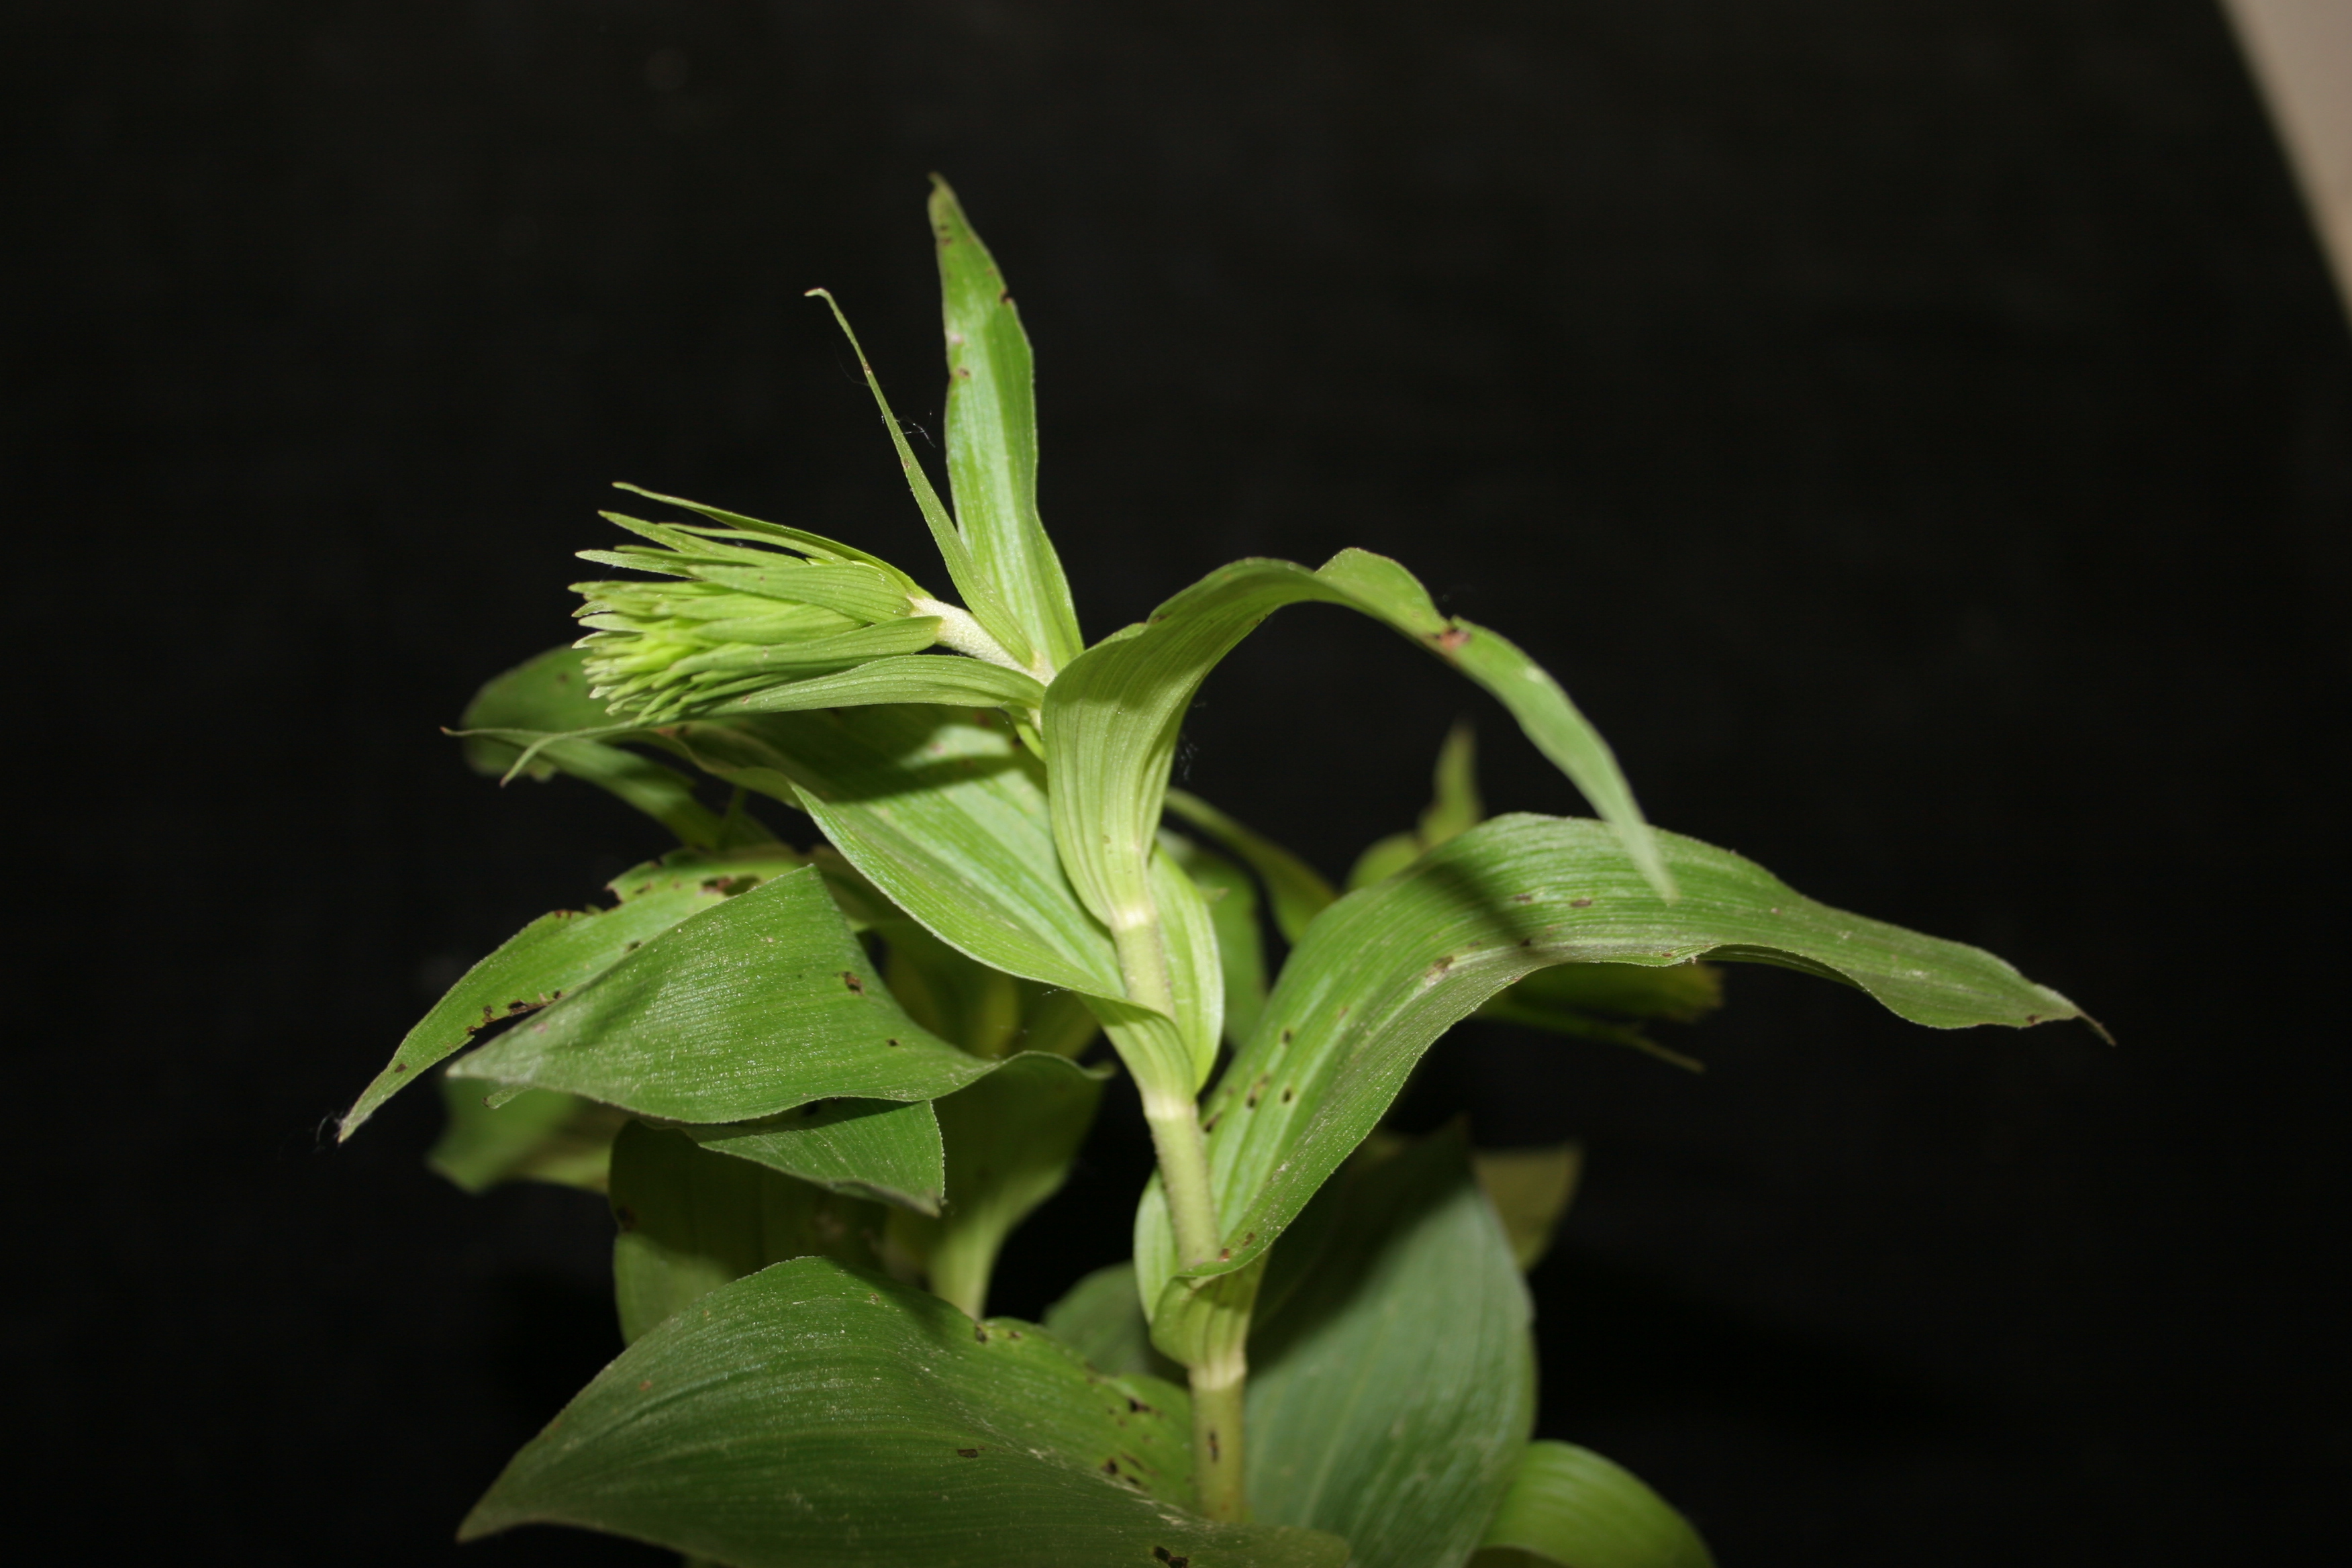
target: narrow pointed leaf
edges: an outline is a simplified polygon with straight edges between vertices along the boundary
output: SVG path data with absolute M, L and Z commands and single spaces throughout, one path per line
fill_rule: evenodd
M 584 731 L 615 732 L 604 703 L 590 697 L 583 649 L 568 647 L 551 649 L 485 684 L 459 720 L 467 763 L 477 772 L 504 777 L 530 743 L 485 731 L 527 731 L 539 741 Z M 721 843 L 724 832 L 718 816 L 693 798 L 690 781 L 665 764 L 600 739 L 562 739 L 540 745 L 527 772 L 542 782 L 562 772 L 604 789 L 667 826 L 687 845 L 709 848 Z
M 1527 1292 L 1502 1230 L 1474 1179 L 1458 1132 L 1437 1135 L 1334 1184 L 1302 1223 L 1296 1261 L 1276 1251 L 1250 1355 L 1248 1490 L 1257 1519 L 1343 1533 L 1353 1544 L 1353 1568 L 1454 1568 L 1468 1553 L 1511 1483 L 1533 1420 L 1534 1372 Z
M 428 1168 L 466 1192 L 477 1194 L 509 1181 L 537 1181 L 602 1193 L 606 1189 L 610 1149 L 614 1137 L 628 1120 L 625 1112 L 575 1096 L 543 1090 L 529 1090 L 495 1109 L 485 1105 L 484 1084 L 443 1079 L 447 1121 L 442 1133 L 425 1159 Z
M 1076 657 L 1084 646 L 1061 563 L 1038 517 L 1035 496 L 1037 451 L 1031 347 L 1003 279 L 945 182 L 935 177 L 929 210 L 937 243 L 950 377 L 945 413 L 948 467 L 957 518 L 976 567 L 986 578 L 1044 658 L 1047 677 Z
M 1565 1443 L 1546 1440 L 1528 1444 L 1508 1492 L 1484 1537 L 1483 1551 L 1472 1559 L 1472 1568 L 1507 1568 L 1517 1552 L 1559 1568 L 1713 1568 L 1713 1558 L 1688 1522 L 1633 1474 L 1594 1452 Z
M 618 1232 L 614 1247 L 614 1295 L 624 1342 L 634 1342 L 663 1321 L 719 1287 L 786 1259 L 820 1255 L 866 1268 L 879 1267 L 875 1244 L 882 1230 L 882 1210 L 871 1202 L 849 1198 L 754 1164 L 706 1151 L 677 1131 L 658 1130 L 633 1121 L 618 1134 L 612 1150 L 610 1195 Z
M 2019 1027 L 2083 1016 L 2063 994 L 2031 983 L 1991 953 L 1816 904 L 1745 858 L 1674 834 L 1657 839 L 1684 896 L 1667 903 L 1627 863 L 1611 829 L 1599 822 L 1516 815 L 1495 818 L 1424 855 L 1409 871 L 1346 897 L 1319 918 L 1289 960 L 1253 1037 L 1205 1103 L 1211 1167 L 1232 1260 L 1192 1272 L 1239 1268 L 1266 1246 L 1386 1111 L 1421 1053 L 1446 1028 L 1519 976 L 1553 964 L 1596 962 L 1661 967 L 1707 958 L 1771 963 L 1847 982 L 1910 1021 L 1945 1028 L 1992 1023 Z
M 967 610 L 1013 659 L 1034 673 L 1042 673 L 1027 635 L 973 557 L 969 544 L 940 500 L 930 479 L 916 458 L 844 312 L 829 292 L 813 289 L 811 296 L 824 300 L 851 346 L 900 461 L 905 478 Z
M 1189 1404 L 1181 1389 L 1148 1379 L 1103 1377 L 1040 1329 L 1001 1319 L 982 1326 L 940 1300 L 823 1258 L 800 1258 L 713 1290 L 631 1345 L 514 1459 L 460 1529 L 467 1540 L 531 1521 L 583 1525 L 747 1568 L 1099 1568 L 1103 1563 L 1163 1564 L 1181 1555 L 1200 1568 L 1342 1568 L 1348 1548 L 1333 1537 L 1263 1526 L 1219 1525 L 1190 1514 Z
M 732 1123 L 766 1117 L 817 1099 L 838 1096 L 914 1101 L 953 1091 L 988 1070 L 987 1065 L 919 1028 L 891 998 L 812 867 L 803 867 L 695 915 L 629 953 L 598 977 L 454 1066 L 455 1076 L 566 1090 L 663 1121 Z
M 685 1125 L 678 1130 L 704 1148 L 782 1173 L 811 1184 L 854 1196 L 871 1198 L 924 1214 L 937 1214 L 944 1196 L 945 1169 L 941 1133 L 930 1102 L 837 1098 L 814 1101 L 759 1121 L 711 1125 Z
M 1293 852 L 1251 830 L 1197 796 L 1172 787 L 1165 793 L 1168 810 L 1200 830 L 1250 868 L 1265 884 L 1276 927 L 1286 942 L 1295 943 L 1301 939 L 1308 923 L 1339 896 L 1324 878 Z
M 1624 847 L 1657 889 L 1670 894 L 1673 887 L 1612 757 L 1548 675 L 1498 637 L 1440 616 L 1411 574 L 1385 558 L 1350 550 L 1316 572 L 1283 561 L 1250 560 L 1223 567 L 1160 605 L 1146 622 L 1108 637 L 1066 668 L 1049 688 L 1045 720 L 1054 753 L 1053 823 L 1064 868 L 1085 906 L 1113 931 L 1133 929 L 1153 919 L 1148 868 L 1182 716 L 1201 683 L 1221 659 L 1272 611 L 1302 601 L 1340 604 L 1373 616 L 1449 660 L 1495 693 L 1621 832 Z

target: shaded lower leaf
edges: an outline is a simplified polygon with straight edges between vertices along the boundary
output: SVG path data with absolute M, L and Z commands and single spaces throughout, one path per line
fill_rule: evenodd
M 1006 1059 L 996 1071 L 928 1107 L 937 1112 L 946 1152 L 948 1205 L 921 1237 L 931 1289 L 977 1317 L 981 1313 L 998 1252 L 1013 1228 L 1062 1185 L 1096 1112 L 1108 1069 L 1087 1069 L 1060 1056 L 1027 1052 Z
M 780 1114 L 752 1121 L 682 1127 L 679 1131 L 707 1149 L 774 1170 L 827 1189 L 878 1200 L 925 1214 L 937 1214 L 944 1197 L 945 1164 L 940 1130 L 930 1102 L 835 1098 L 813 1101 Z
M 603 974 L 454 1066 L 453 1076 L 567 1090 L 662 1121 L 732 1123 L 764 1118 L 824 1097 L 925 1100 L 956 1089 L 990 1070 L 984 1063 L 919 1028 L 889 995 L 811 865 L 775 879 L 695 915 L 627 954 Z
M 531 740 L 467 732 L 464 743 L 467 762 L 476 772 L 504 777 L 534 742 L 545 736 L 588 730 L 613 731 L 614 721 L 604 702 L 590 697 L 583 650 L 567 645 L 546 652 L 488 682 L 468 704 L 457 726 L 461 732 L 500 731 L 529 732 Z M 693 798 L 690 781 L 669 767 L 602 739 L 577 738 L 549 742 L 538 748 L 526 773 L 541 782 L 564 773 L 601 787 L 665 825 L 689 847 L 715 847 L 727 839 L 722 819 Z
M 1712 1568 L 1713 1559 L 1700 1538 L 1685 1519 L 1630 1472 L 1589 1449 L 1547 1439 L 1529 1444 L 1499 1510 L 1486 1531 L 1472 1568 L 1505 1568 L 1516 1552 L 1559 1568 Z
M 1248 1479 L 1256 1518 L 1342 1533 L 1353 1543 L 1353 1568 L 1454 1568 L 1478 1542 L 1481 1531 L 1509 1487 L 1532 1423 L 1534 1378 L 1528 1297 L 1507 1240 L 1470 1171 L 1467 1150 L 1458 1131 L 1443 1132 L 1351 1172 L 1322 1194 L 1270 1264 L 1250 1353 Z
M 1275 926 L 1286 942 L 1294 943 L 1302 938 L 1307 924 L 1339 896 L 1321 874 L 1291 851 L 1239 823 L 1199 797 L 1179 789 L 1168 789 L 1165 803 L 1169 811 L 1197 828 L 1246 865 L 1265 882 Z
M 1045 1311 L 1044 1326 L 1100 1371 L 1115 1374 L 1145 1373 L 1172 1380 L 1182 1378 L 1184 1370 L 1160 1353 L 1150 1343 L 1150 1325 L 1141 1308 L 1133 1264 L 1125 1262 L 1103 1268 L 1085 1277 Z
M 1581 1146 L 1573 1142 L 1547 1147 L 1474 1152 L 1473 1165 L 1478 1182 L 1502 1225 L 1521 1271 L 1530 1270 L 1549 1247 L 1557 1227 L 1573 1198 L 1581 1169 Z
M 633 1342 L 669 1316 L 719 1287 L 787 1258 L 820 1255 L 870 1268 L 879 1266 L 876 1247 L 884 1215 L 877 1204 L 833 1193 L 769 1169 L 704 1150 L 677 1131 L 660 1130 L 632 1121 L 612 1145 L 610 1195 L 618 1232 L 613 1250 L 615 1300 L 624 1342 Z
M 441 1136 L 425 1156 L 427 1166 L 466 1192 L 478 1194 L 508 1181 L 539 1181 L 602 1193 L 606 1190 L 609 1152 L 613 1139 L 628 1119 L 625 1112 L 575 1096 L 547 1090 L 528 1090 L 494 1109 L 486 1104 L 483 1084 L 445 1079 L 442 1086 L 448 1118 Z
M 935 1298 L 820 1258 L 782 1263 L 707 1294 L 628 1348 L 518 1455 L 460 1528 L 466 1540 L 531 1521 L 584 1525 L 747 1568 L 1147 1568 L 1184 1557 L 1192 1568 L 1341 1568 L 1348 1548 L 1331 1536 L 1260 1526 L 1217 1525 L 1190 1513 L 1189 1404 L 1182 1389 L 1145 1378 L 1106 1379 L 1042 1330 L 1003 1319 L 980 1324 Z

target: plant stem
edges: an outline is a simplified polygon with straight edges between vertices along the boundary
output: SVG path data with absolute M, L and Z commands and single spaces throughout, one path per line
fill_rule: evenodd
M 1249 1281 L 1213 1281 L 1204 1289 L 1213 1297 L 1238 1288 L 1244 1301 L 1238 1311 L 1216 1310 L 1191 1373 L 1196 1500 L 1210 1518 L 1239 1521 L 1246 1510 L 1243 1461 L 1248 1307 L 1255 1293 L 1254 1270 Z M 1143 1100 L 1180 1260 L 1187 1266 L 1216 1261 L 1221 1253 L 1220 1228 L 1197 1102 L 1189 1093 L 1157 1092 L 1147 1084 Z M 1173 1017 L 1174 1006 L 1164 939 L 1155 909 L 1142 918 L 1113 927 L 1129 999 Z

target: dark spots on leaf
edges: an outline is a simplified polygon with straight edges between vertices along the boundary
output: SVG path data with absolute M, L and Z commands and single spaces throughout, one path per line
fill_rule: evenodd
M 755 874 L 745 873 L 734 876 L 720 875 L 705 879 L 699 884 L 701 891 L 717 893 L 722 897 L 732 897 L 756 885 L 760 879 Z
M 1245 1235 L 1241 1245 L 1245 1247 L 1255 1243 L 1255 1233 L 1252 1232 Z
M 624 952 L 634 952 L 642 945 L 642 941 L 634 940 L 626 944 Z
M 487 1025 L 496 1020 L 497 1015 L 493 1007 L 486 1003 L 482 1009 L 482 1025 Z
M 1594 900 L 1589 896 L 1570 900 L 1570 907 L 1580 909 L 1591 907 Z
M 865 993 L 862 982 L 854 972 L 843 971 L 841 976 L 846 989 L 854 995 L 863 996 Z
M 394 1074 L 404 1073 L 408 1070 L 406 1063 L 394 1061 L 390 1069 Z M 2028 1023 L 2035 1021 L 2029 1016 Z
M 2042 1020 L 2040 1016 L 2036 1014 L 2026 1014 L 2024 1019 L 2025 1024 L 2029 1026 L 2037 1024 Z
M 1450 658 L 1470 640 L 1470 632 L 1459 626 L 1450 626 L 1441 631 L 1426 635 L 1426 638 L 1440 654 Z
M 1216 1429 L 1211 1428 L 1206 1434 L 1211 1461 L 1213 1464 L 1221 1460 L 1221 1446 Z
M 1007 1330 L 1007 1336 L 1010 1340 L 1016 1341 L 1022 1340 L 1024 1336 L 1017 1331 Z
M 1101 1468 L 1104 1473 L 1116 1478 L 1120 1476 L 1119 1468 L 1115 1458 L 1105 1459 Z
M 1224 1108 L 1221 1107 L 1206 1119 L 1202 1126 L 1204 1134 L 1213 1131 L 1223 1117 Z
M 1296 1097 L 1296 1086 L 1286 1086 L 1280 1097 L 1282 1103 L 1286 1104 L 1292 1103 Z
M 975 1459 L 980 1457 L 981 1450 L 976 1447 L 959 1447 L 956 1451 L 959 1457 L 969 1459 Z
M 1511 902 L 1520 904 L 1526 904 L 1533 901 L 1534 895 L 1530 893 L 1522 893 L 1512 896 Z
M 1252 1085 L 1247 1093 L 1245 1103 L 1246 1108 L 1254 1110 L 1257 1107 L 1264 1093 L 1269 1084 L 1269 1075 L 1261 1074 Z
M 637 1217 L 632 1208 L 625 1205 L 615 1205 L 614 1211 L 618 1228 L 625 1233 L 634 1230 L 637 1224 Z
M 956 374 L 959 379 L 970 380 L 971 373 L 969 367 L 959 366 L 956 371 Z
M 653 1388 L 653 1382 L 649 1379 L 640 1381 L 637 1391 L 641 1393 L 648 1392 Z
M 974 1327 L 974 1339 L 978 1343 L 985 1344 L 990 1342 L 990 1336 L 984 1324 L 975 1322 Z
M 1292 1042 L 1294 1033 L 1294 1029 L 1286 1027 L 1280 1032 L 1280 1043 L 1286 1045 Z
M 892 1047 L 900 1047 L 901 1042 L 896 1038 L 889 1038 L 885 1041 L 887 1046 Z
M 509 1001 L 507 1005 L 508 1013 L 514 1014 L 530 1011 L 535 1005 L 531 1003 L 518 999 Z
M 1010 304 L 1012 298 L 1008 289 L 1002 289 L 999 294 L 997 303 L 1002 304 Z
M 1130 1413 L 1141 1413 L 1150 1408 L 1132 1395 L 1127 1395 L 1127 1404 Z
M 1232 1249 L 1228 1247 L 1220 1247 L 1219 1256 L 1219 1261 L 1230 1261 L 1232 1258 Z

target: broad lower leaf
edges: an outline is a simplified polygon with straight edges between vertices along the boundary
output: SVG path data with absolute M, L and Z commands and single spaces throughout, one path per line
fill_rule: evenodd
M 679 1130 L 705 1148 L 782 1173 L 805 1183 L 854 1196 L 868 1197 L 925 1215 L 938 1214 L 945 1195 L 946 1168 L 941 1132 L 931 1102 L 840 1098 L 816 1100 L 758 1121 L 712 1125 L 686 1125 Z
M 945 411 L 947 459 L 957 519 L 975 565 L 1042 656 L 1046 678 L 1077 656 L 1084 645 L 1061 563 L 1038 518 L 1035 498 L 1037 451 L 1031 348 L 1003 279 L 945 182 L 935 176 L 929 211 L 937 244 L 950 375 Z
M 1250 1351 L 1248 1486 L 1255 1518 L 1341 1533 L 1352 1542 L 1354 1568 L 1453 1568 L 1467 1555 L 1510 1484 L 1533 1420 L 1534 1375 L 1528 1298 L 1507 1238 L 1472 1175 L 1459 1133 L 1440 1133 L 1335 1182 L 1303 1219 L 1294 1243 L 1274 1255 Z
M 667 826 L 687 845 L 709 848 L 727 842 L 720 818 L 693 797 L 690 781 L 672 768 L 602 739 L 573 735 L 580 731 L 608 736 L 620 733 L 603 703 L 590 697 L 583 650 L 569 646 L 551 649 L 488 682 L 468 705 L 459 721 L 467 763 L 477 773 L 506 776 L 530 744 L 541 742 L 525 772 L 541 782 L 562 772 L 600 787 Z M 491 731 L 519 731 L 532 737 L 524 741 Z
M 1667 903 L 1627 863 L 1611 829 L 1598 822 L 1515 815 L 1496 818 L 1425 854 L 1410 870 L 1345 898 L 1319 917 L 1288 961 L 1255 1034 L 1205 1103 L 1212 1172 L 1231 1258 L 1193 1271 L 1211 1274 L 1244 1265 L 1265 1247 L 1380 1120 L 1424 1048 L 1446 1028 L 1521 975 L 1558 963 L 1602 963 L 1662 968 L 1703 958 L 1776 963 L 1853 984 L 1909 1021 L 1947 1028 L 1986 1024 L 2021 1026 L 2083 1016 L 2063 994 L 2031 983 L 1993 954 L 1814 903 L 1746 858 L 1674 834 L 1656 837 L 1683 896 Z M 1139 1268 L 1152 1275 L 1139 1241 Z
M 425 1156 L 426 1166 L 464 1191 L 478 1194 L 509 1181 L 537 1181 L 602 1193 L 606 1189 L 609 1154 L 613 1139 L 629 1118 L 614 1108 L 555 1091 L 530 1090 L 494 1109 L 486 1104 L 483 1084 L 443 1079 L 447 1121 L 440 1137 Z
M 1173 833 L 1161 833 L 1161 847 L 1191 878 L 1201 891 L 1213 931 L 1223 982 L 1223 1037 L 1237 1046 L 1245 1041 L 1266 996 L 1267 985 L 1263 936 L 1259 928 L 1256 890 L 1252 877 L 1232 861 Z
M 415 1027 L 341 1122 L 339 1140 L 347 1139 L 392 1095 L 497 1022 L 539 1010 L 571 994 L 629 954 L 688 918 L 715 907 L 738 891 L 805 862 L 782 845 L 761 850 L 714 856 L 685 854 L 634 869 L 613 884 L 624 901 L 612 910 L 557 911 L 534 921 L 466 973 Z
M 629 952 L 601 975 L 454 1066 L 454 1076 L 569 1091 L 664 1121 L 703 1123 L 749 1121 L 834 1096 L 900 1100 L 929 1100 L 960 1088 L 990 1070 L 986 1064 L 919 1027 L 891 997 L 828 895 L 818 869 L 805 866 L 702 911 Z
M 1165 793 L 1168 810 L 1200 830 L 1250 868 L 1265 884 L 1276 927 L 1286 942 L 1295 943 L 1302 938 L 1308 923 L 1339 896 L 1325 879 L 1294 853 L 1250 829 L 1198 797 L 1173 787 Z
M 876 1247 L 884 1218 L 879 1206 L 699 1148 L 682 1133 L 630 1121 L 613 1143 L 609 1192 L 618 1232 L 613 1251 L 615 1299 L 624 1342 L 634 1342 L 660 1322 L 719 1287 L 789 1258 L 819 1255 L 869 1268 L 879 1267 Z
M 1712 1556 L 1689 1523 L 1633 1475 L 1601 1456 L 1572 1445 L 1547 1440 L 1528 1444 L 1515 1478 L 1472 1563 L 1473 1568 L 1507 1568 L 1517 1552 L 1559 1568 L 1712 1568 Z
M 1045 1311 L 1044 1326 L 1098 1370 L 1116 1375 L 1143 1373 L 1173 1380 L 1182 1378 L 1184 1370 L 1159 1353 L 1150 1342 L 1150 1326 L 1141 1308 L 1132 1263 L 1120 1263 L 1100 1268 L 1084 1278 Z
M 1198 1568 L 1341 1568 L 1348 1548 L 1331 1536 L 1262 1526 L 1219 1525 L 1190 1514 L 1189 1406 L 1183 1390 L 1149 1379 L 1104 1377 L 1040 1329 L 1002 1319 L 980 1325 L 945 1301 L 813 1257 L 778 1265 L 709 1293 L 628 1348 L 518 1455 L 460 1529 L 466 1540 L 531 1521 L 583 1525 L 748 1568 L 1099 1568 L 1104 1563 L 1167 1564 L 1181 1556 Z
M 945 1143 L 948 1201 L 943 1213 L 921 1228 L 930 1289 L 976 1317 L 982 1309 L 998 1252 L 1012 1231 L 1060 1187 L 1093 1120 L 1108 1069 L 1087 1069 L 1061 1057 L 1031 1052 L 1008 1058 L 994 1073 L 932 1103 Z

